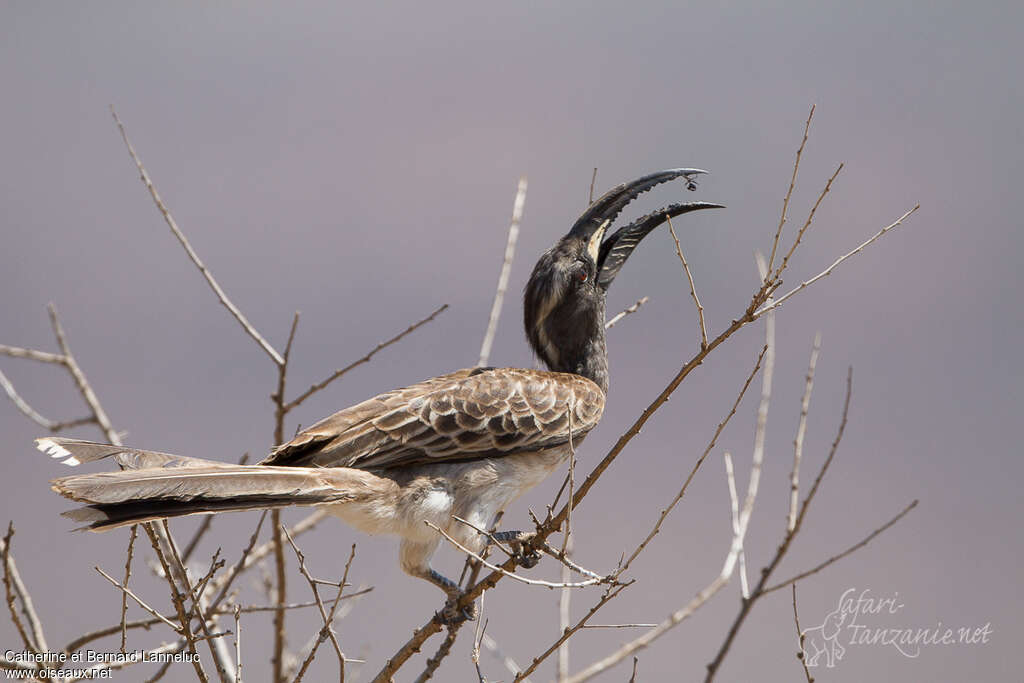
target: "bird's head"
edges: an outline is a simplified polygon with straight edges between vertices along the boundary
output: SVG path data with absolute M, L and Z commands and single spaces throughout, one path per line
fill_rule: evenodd
M 640 194 L 662 183 L 681 177 L 686 178 L 688 189 L 695 189 L 693 177 L 706 172 L 698 169 L 679 168 L 661 171 L 615 187 L 590 205 L 568 233 L 540 257 L 526 285 L 524 295 L 524 321 L 527 338 L 536 355 L 552 370 L 580 374 L 594 380 L 606 391 L 608 382 L 604 331 L 606 292 L 622 266 L 642 239 L 670 216 L 707 208 L 721 208 L 721 205 L 699 202 L 674 204 L 651 213 L 613 232 L 609 232 L 612 224 L 623 208 Z

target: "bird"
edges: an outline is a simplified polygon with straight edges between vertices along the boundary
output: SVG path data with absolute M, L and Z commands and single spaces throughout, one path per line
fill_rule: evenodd
M 431 559 L 440 543 L 440 528 L 469 550 L 479 553 L 490 540 L 480 530 L 490 528 L 501 511 L 565 462 L 601 419 L 609 386 L 608 360 L 605 336 L 605 303 L 608 289 L 641 240 L 670 217 L 722 205 L 705 202 L 676 203 L 654 211 L 610 233 L 609 229 L 625 206 L 653 187 L 681 177 L 691 191 L 702 169 L 673 167 L 616 186 L 590 204 L 566 234 L 540 256 L 523 290 L 523 320 L 528 344 L 546 369 L 479 367 L 462 369 L 379 395 L 328 416 L 272 450 L 260 463 L 245 465 L 53 436 L 36 439 L 38 449 L 70 466 L 113 457 L 121 470 L 65 476 L 51 481 L 54 492 L 83 505 L 62 514 L 96 532 L 185 515 L 295 506 L 320 506 L 362 532 L 399 536 L 399 565 L 408 574 L 428 581 L 446 593 L 444 619 L 474 618 L 452 610 L 462 593 L 457 584 L 431 567 Z M 500 532 L 499 539 L 516 542 L 529 536 L 516 531 Z M 522 566 L 533 566 L 539 558 L 532 550 L 518 558 Z

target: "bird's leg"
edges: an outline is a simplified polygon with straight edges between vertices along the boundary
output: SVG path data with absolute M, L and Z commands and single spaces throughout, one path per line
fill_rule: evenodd
M 457 584 L 430 567 L 421 577 L 429 581 L 443 590 L 448 597 L 444 607 L 439 614 L 440 620 L 443 624 L 450 625 L 462 622 L 467 620 L 472 621 L 477 618 L 476 602 L 472 602 L 461 610 L 457 609 L 457 604 L 464 594 Z
M 400 563 L 403 570 L 408 574 L 428 581 L 442 590 L 448 596 L 444 607 L 437 615 L 442 624 L 452 624 L 476 619 L 476 606 L 474 602 L 461 609 L 456 608 L 457 603 L 463 596 L 463 592 L 456 583 L 435 570 L 430 565 L 429 559 L 439 543 L 436 539 L 428 543 L 418 543 L 404 539 L 400 547 Z
M 517 564 L 527 569 L 535 567 L 540 562 L 540 555 L 532 545 L 536 532 L 514 531 L 500 531 L 493 534 L 495 540 L 509 544 L 513 551 Z

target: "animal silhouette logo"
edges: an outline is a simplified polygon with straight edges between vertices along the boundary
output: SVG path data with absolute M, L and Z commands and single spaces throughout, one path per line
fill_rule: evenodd
M 839 642 L 839 636 L 847 615 L 840 606 L 827 615 L 821 625 L 803 630 L 801 634 L 803 654 L 807 667 L 816 667 L 823 653 L 826 667 L 833 668 L 838 660 L 844 656 L 845 650 Z

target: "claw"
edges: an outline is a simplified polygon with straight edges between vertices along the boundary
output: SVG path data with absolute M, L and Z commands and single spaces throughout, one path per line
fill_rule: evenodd
M 513 556 L 519 566 L 529 569 L 534 567 L 540 562 L 541 554 L 529 544 L 536 535 L 535 532 L 510 531 L 498 532 L 493 535 L 497 540 L 508 543 L 513 552 Z
M 449 598 L 440 612 L 438 612 L 435 616 L 442 625 L 451 626 L 462 623 L 466 621 L 475 621 L 478 617 L 476 603 L 473 602 L 461 609 L 457 609 L 457 599 Z

